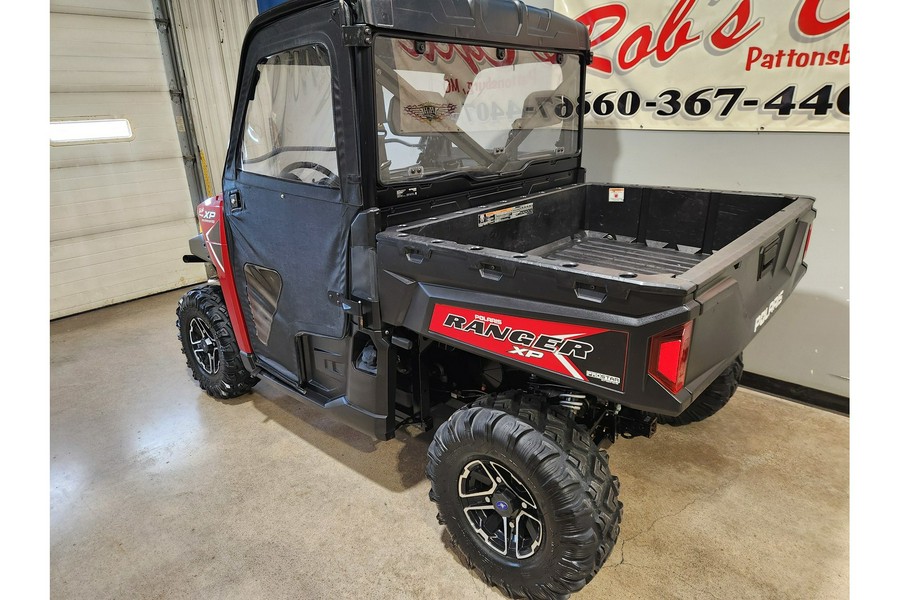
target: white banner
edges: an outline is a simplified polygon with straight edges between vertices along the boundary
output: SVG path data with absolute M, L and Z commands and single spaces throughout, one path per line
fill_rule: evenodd
M 749 131 L 792 131 L 849 132 L 849 0 L 615 0 L 556 0 L 554 9 L 585 24 L 589 29 L 594 57 L 588 69 L 587 92 L 582 110 L 586 111 L 585 127 L 605 128 Z

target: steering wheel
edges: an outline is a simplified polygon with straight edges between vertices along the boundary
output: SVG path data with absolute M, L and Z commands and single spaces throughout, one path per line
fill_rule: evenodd
M 330 186 L 338 180 L 338 176 L 333 172 L 321 164 L 309 161 L 297 161 L 287 165 L 279 172 L 279 177 L 284 179 L 301 180 L 301 178 L 292 171 L 300 169 L 305 169 L 317 171 L 325 176 L 325 178 L 313 183 L 320 183 L 324 182 L 325 185 Z

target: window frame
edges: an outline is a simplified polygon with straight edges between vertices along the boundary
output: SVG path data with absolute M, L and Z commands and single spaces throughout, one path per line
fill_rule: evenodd
M 333 61 L 333 57 L 327 45 L 319 41 L 313 41 L 303 44 L 286 48 L 261 57 L 255 64 L 255 69 L 250 76 L 251 80 L 247 98 L 241 118 L 237 148 L 234 157 L 235 174 L 239 179 L 248 176 L 252 178 L 258 177 L 268 181 L 290 184 L 301 184 L 324 190 L 340 190 L 342 186 L 341 163 L 338 140 L 337 113 L 335 108 L 336 94 L 336 69 Z M 317 66 L 327 66 L 329 70 L 329 89 L 331 109 L 331 122 L 334 141 L 334 145 L 327 151 L 333 152 L 336 169 L 336 178 L 331 185 L 281 177 L 244 169 L 244 162 L 243 155 L 247 123 L 249 114 L 252 104 L 256 98 L 256 93 L 262 72 L 259 68 L 276 56 L 307 48 L 318 48 L 327 60 L 327 64 Z M 277 155 L 274 148 L 261 156 L 270 157 Z M 254 160 L 266 160 L 258 158 Z
M 451 186 L 461 180 L 476 183 L 488 183 L 501 179 L 516 177 L 528 178 L 580 166 L 581 160 L 584 150 L 584 131 L 585 115 L 584 111 L 576 110 L 577 127 L 572 130 L 577 131 L 575 152 L 557 157 L 537 158 L 528 161 L 518 169 L 501 173 L 481 174 L 465 171 L 452 172 L 419 178 L 390 181 L 385 181 L 381 178 L 377 149 L 373 168 L 378 188 L 382 190 L 395 190 L 420 185 L 440 185 L 446 183 Z M 372 49 L 379 39 L 384 38 L 449 44 L 480 45 L 485 48 L 498 49 L 502 48 L 526 52 L 557 52 L 565 54 L 569 59 L 578 61 L 579 66 L 578 87 L 578 100 L 582 102 L 585 96 L 587 75 L 581 57 L 577 51 L 524 45 L 504 45 L 492 42 L 479 42 L 463 38 L 426 36 L 404 32 L 391 31 L 389 32 L 377 32 L 372 43 Z M 371 84 L 374 92 L 370 101 L 373 119 L 370 130 L 374 134 L 373 141 L 378 148 L 379 86 L 373 51 L 371 61 Z M 560 170 L 555 167 L 559 164 L 567 165 Z

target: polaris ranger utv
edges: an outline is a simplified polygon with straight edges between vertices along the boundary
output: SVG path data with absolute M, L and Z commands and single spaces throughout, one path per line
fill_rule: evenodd
M 742 351 L 807 271 L 804 259 L 814 216 L 811 197 L 587 183 L 582 165 L 582 102 L 589 52 L 588 31 L 574 20 L 512 0 L 295 0 L 260 15 L 250 26 L 243 47 L 222 194 L 201 204 L 198 213 L 202 234 L 191 241 L 189 261 L 209 261 L 210 282 L 185 294 L 177 310 L 179 335 L 189 368 L 207 394 L 224 399 L 246 394 L 261 377 L 377 439 L 388 440 L 404 424 L 431 426 L 436 405 L 456 410 L 436 431 L 428 453 L 427 473 L 433 499 L 458 551 L 484 579 L 514 597 L 563 598 L 594 578 L 615 544 L 623 510 L 605 450 L 618 437 L 651 436 L 658 421 L 682 424 L 707 417 L 728 402 L 740 378 Z

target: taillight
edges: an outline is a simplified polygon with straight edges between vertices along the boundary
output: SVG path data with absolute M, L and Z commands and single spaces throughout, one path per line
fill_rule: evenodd
M 686 370 L 690 348 L 693 320 L 652 337 L 650 344 L 650 356 L 648 370 L 649 375 L 671 393 L 676 394 L 684 387 Z
M 805 261 L 805 259 L 809 246 L 811 238 L 812 230 L 812 224 L 810 224 L 808 228 L 807 235 L 804 248 L 803 256 L 801 262 Z

